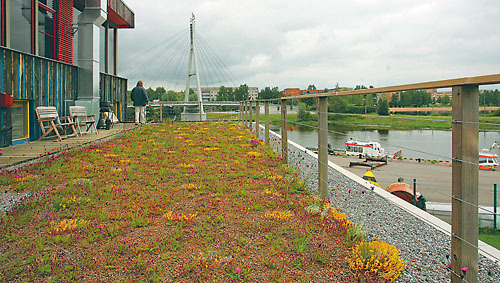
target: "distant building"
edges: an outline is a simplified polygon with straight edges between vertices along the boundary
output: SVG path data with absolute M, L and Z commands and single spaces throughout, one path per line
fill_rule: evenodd
M 321 93 L 331 91 L 335 91 L 332 89 L 312 89 L 314 90 L 295 88 L 286 88 L 281 92 L 281 96 L 294 96 L 308 94 Z M 344 88 L 340 88 L 339 91 L 350 90 L 352 89 L 348 88 L 342 87 Z
M 217 100 L 218 93 L 220 87 L 204 87 L 201 89 L 202 93 L 202 99 L 205 101 L 213 101 Z M 258 95 L 258 88 L 256 87 L 248 87 L 248 91 L 249 99 L 257 99 Z M 240 88 L 238 87 L 224 87 L 226 88 L 230 88 L 234 91 Z

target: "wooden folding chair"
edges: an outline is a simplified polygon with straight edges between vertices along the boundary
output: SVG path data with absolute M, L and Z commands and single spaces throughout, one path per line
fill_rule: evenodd
M 75 124 L 70 117 L 59 117 L 56 107 L 52 106 L 40 106 L 35 108 L 37 119 L 40 124 L 41 129 L 43 134 L 39 139 L 46 137 L 49 133 L 54 132 L 57 137 L 57 141 L 62 141 L 61 133 L 62 135 L 66 130 L 70 129 L 74 132 L 66 136 L 78 135 L 75 128 Z
M 93 129 L 96 134 L 98 134 L 98 131 L 95 124 L 97 122 L 94 120 L 95 114 L 89 115 L 87 115 L 85 106 L 70 106 L 69 111 L 73 122 L 74 122 L 80 136 L 81 134 L 88 133 Z M 86 130 L 82 133 L 81 126 L 87 126 Z

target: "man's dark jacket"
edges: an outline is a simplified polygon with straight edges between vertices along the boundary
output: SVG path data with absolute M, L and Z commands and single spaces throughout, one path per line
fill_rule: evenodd
M 146 105 L 149 100 L 144 87 L 140 86 L 135 86 L 131 93 L 131 97 L 134 106 L 146 106 Z

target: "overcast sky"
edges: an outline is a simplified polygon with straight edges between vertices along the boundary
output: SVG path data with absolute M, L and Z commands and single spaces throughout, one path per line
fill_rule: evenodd
M 119 74 L 129 79 L 129 87 L 133 87 L 138 79 L 144 80 L 146 87 L 164 86 L 170 89 L 180 90 L 185 87 L 188 61 L 188 30 L 192 11 L 196 17 L 196 27 L 199 68 L 202 87 L 238 84 L 260 87 L 277 86 L 281 89 L 292 87 L 306 88 L 313 83 L 318 89 L 332 88 L 336 85 L 353 87 L 359 84 L 378 87 L 401 84 L 500 73 L 500 1 L 494 0 L 312 0 L 305 1 L 291 0 L 253 0 L 249 1 L 229 0 L 193 0 L 179 1 L 123 0 L 135 12 L 135 29 L 119 30 Z

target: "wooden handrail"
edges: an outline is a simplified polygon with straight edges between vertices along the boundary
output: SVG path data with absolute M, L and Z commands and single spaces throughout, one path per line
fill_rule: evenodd
M 473 85 L 481 85 L 500 84 L 500 74 L 489 75 L 452 79 L 417 83 L 384 87 L 346 91 L 310 94 L 295 96 L 283 97 L 280 99 L 296 99 L 311 98 L 335 96 L 342 96 L 353 95 L 370 94 L 403 91 L 426 89 L 444 88 L 456 86 Z

